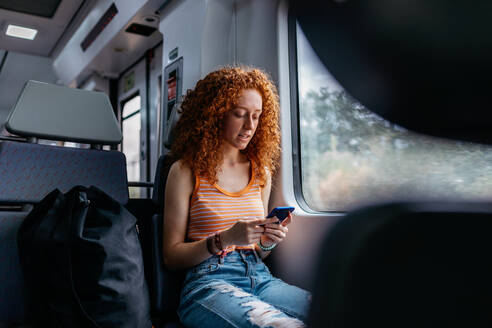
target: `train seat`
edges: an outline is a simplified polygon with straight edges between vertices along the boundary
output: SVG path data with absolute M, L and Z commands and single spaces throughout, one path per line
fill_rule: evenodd
M 150 247 L 151 261 L 146 265 L 150 272 L 149 282 L 150 290 L 152 316 L 154 324 L 163 325 L 166 327 L 180 327 L 177 311 L 183 279 L 183 275 L 181 271 L 172 271 L 167 269 L 164 264 L 162 252 L 163 232 L 164 195 L 166 182 L 170 167 L 172 163 L 168 155 L 164 155 L 159 158 L 156 170 L 152 199 L 156 209 L 155 213 L 150 220 L 150 224 L 148 229 L 151 243 Z
M 22 221 L 28 213 L 30 205 L 40 200 L 49 192 L 55 188 L 65 192 L 75 185 L 97 186 L 122 204 L 128 203 L 128 191 L 125 156 L 120 152 L 95 149 L 83 149 L 37 144 L 24 141 L 0 140 L 0 258 L 0 327 L 6 326 L 23 325 L 29 322 L 26 292 L 19 263 L 16 238 L 18 229 Z M 78 90 L 32 81 L 28 81 L 9 116 L 6 126 L 9 131 L 27 138 L 41 138 L 97 144 L 114 144 L 121 141 L 121 133 L 108 99 L 101 93 Z M 98 123 L 93 125 L 94 117 L 98 117 Z
M 492 203 L 453 203 L 445 202 L 433 203 L 415 202 L 377 205 L 351 212 L 343 219 L 339 221 L 327 238 L 322 248 L 311 312 L 310 327 L 358 327 L 369 324 L 381 327 L 412 327 L 459 326 L 490 327 L 492 323 L 490 304 L 492 297 L 492 265 L 489 258 L 492 251 L 490 235 L 492 228 Z
M 156 168 L 152 197 L 152 201 L 154 209 L 154 213 L 146 225 L 144 230 L 147 236 L 147 241 L 146 246 L 148 249 L 146 258 L 147 278 L 149 285 L 149 292 L 151 300 L 151 309 L 153 322 L 156 327 L 182 327 L 177 316 L 177 309 L 179 305 L 180 293 L 184 275 L 182 271 L 173 271 L 169 270 L 165 267 L 162 253 L 163 237 L 163 220 L 165 193 L 166 182 L 170 168 L 173 162 L 171 157 L 165 149 L 165 153 L 159 157 Z M 166 127 L 163 143 L 169 150 L 174 139 L 174 129 L 180 115 L 180 110 L 179 105 L 175 105 L 171 111 L 169 120 Z

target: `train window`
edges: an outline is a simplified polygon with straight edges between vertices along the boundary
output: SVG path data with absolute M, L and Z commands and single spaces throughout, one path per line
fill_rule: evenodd
M 300 163 L 301 193 L 306 203 L 311 209 L 319 211 L 344 211 L 352 207 L 374 202 L 381 202 L 395 200 L 432 199 L 488 200 L 492 199 L 492 147 L 476 144 L 435 138 L 410 132 L 381 118 L 350 97 L 330 74 L 318 58 L 298 25 L 295 30 L 297 57 L 298 108 L 300 141 Z
M 141 99 L 140 95 L 137 95 L 124 102 L 122 112 L 122 133 L 123 135 L 122 150 L 126 157 L 127 163 L 127 167 L 128 181 L 140 181 L 140 140 L 141 118 L 140 112 L 141 106 Z M 135 188 L 130 188 L 130 197 L 139 197 L 139 191 Z M 137 193 L 134 195 L 131 193 Z
M 89 149 L 91 145 L 89 144 L 64 141 L 58 141 L 47 139 L 37 139 L 37 143 L 40 144 L 53 146 L 57 146 L 73 148 L 82 148 Z

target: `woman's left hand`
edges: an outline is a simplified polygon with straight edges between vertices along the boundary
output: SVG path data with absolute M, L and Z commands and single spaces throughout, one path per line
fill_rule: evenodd
M 292 215 L 293 214 L 289 213 L 287 218 L 279 224 L 273 223 L 264 225 L 265 230 L 260 238 L 262 245 L 266 247 L 270 246 L 273 244 L 277 244 L 283 241 L 287 234 L 288 230 L 287 226 L 292 222 Z

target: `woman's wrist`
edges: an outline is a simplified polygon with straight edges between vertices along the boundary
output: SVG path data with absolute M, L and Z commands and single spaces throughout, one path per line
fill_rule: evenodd
M 206 238 L 206 246 L 209 253 L 213 255 L 217 254 L 225 250 L 227 246 L 224 246 L 222 238 L 223 238 L 223 236 L 221 232 L 217 232 L 217 233 L 210 235 Z
M 219 232 L 218 232 L 214 234 L 214 242 L 216 247 L 220 252 L 224 251 L 225 248 L 222 243 L 221 233 Z
M 266 241 L 264 240 L 268 237 L 262 236 L 261 235 L 259 242 L 264 247 L 269 247 L 273 245 L 276 245 L 276 243 L 270 240 L 271 241 Z
M 215 245 L 215 235 L 211 235 L 207 237 L 207 242 L 206 240 L 207 247 L 207 251 L 212 255 L 214 255 L 220 252 L 220 250 L 216 248 L 218 247 L 216 246 Z
M 262 240 L 261 236 L 260 239 L 257 244 L 260 249 L 265 252 L 270 251 L 274 248 L 277 244 L 273 242 L 265 244 Z
M 215 236 L 211 235 L 206 238 L 206 244 L 207 250 L 211 255 L 215 255 L 216 253 L 214 246 L 214 237 Z
M 224 230 L 224 231 L 219 232 L 220 235 L 220 239 L 223 249 L 225 249 L 229 246 L 232 245 L 229 240 L 228 230 Z

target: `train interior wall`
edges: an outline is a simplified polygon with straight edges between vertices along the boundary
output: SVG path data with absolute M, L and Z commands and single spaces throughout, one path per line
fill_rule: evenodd
M 35 56 L 0 50 L 0 60 L 5 57 L 0 76 L 0 126 L 3 124 L 25 81 L 31 79 L 110 93 L 110 84 L 116 82 L 118 91 L 114 101 L 119 116 L 125 100 L 138 93 L 141 98 L 141 113 L 140 146 L 141 152 L 140 173 L 141 181 L 153 181 L 158 156 L 162 153 L 162 137 L 166 132 L 166 108 L 161 101 L 166 85 L 163 76 L 166 67 L 181 57 L 183 61 L 182 84 L 182 94 L 194 86 L 197 81 L 211 71 L 221 66 L 242 64 L 259 67 L 268 72 L 278 87 L 281 105 L 282 149 L 281 169 L 275 178 L 269 207 L 285 205 L 297 206 L 293 223 L 289 230 L 289 236 L 272 254 L 269 263 L 277 275 L 289 282 L 311 290 L 316 263 L 318 247 L 328 229 L 340 217 L 321 214 L 312 215 L 299 207 L 294 196 L 291 135 L 291 111 L 295 109 L 290 103 L 287 33 L 287 7 L 285 1 L 239 0 L 233 1 L 210 0 L 206 1 L 186 0 L 174 0 L 164 7 L 155 26 L 158 30 L 148 39 L 129 39 L 123 32 L 129 21 L 140 19 L 151 7 L 155 9 L 157 1 L 137 1 L 130 5 L 122 1 L 114 1 L 121 10 L 119 25 L 111 26 L 95 41 L 89 53 L 79 54 L 79 44 L 75 41 L 88 27 L 80 24 L 81 33 L 77 31 L 64 47 L 54 52 L 52 57 Z M 93 2 L 93 10 L 100 12 L 109 1 Z M 114 50 L 118 42 L 128 45 L 128 53 Z M 128 74 L 133 74 L 134 84 L 129 88 L 124 87 Z M 148 197 L 150 193 L 142 192 L 141 196 Z

